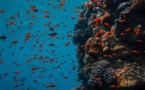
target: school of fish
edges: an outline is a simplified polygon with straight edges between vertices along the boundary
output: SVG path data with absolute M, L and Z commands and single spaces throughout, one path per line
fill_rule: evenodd
M 0 28 L 2 33 L 0 33 L 0 71 L 1 69 L 0 76 L 0 90 L 63 90 L 69 87 L 73 88 L 76 84 L 71 81 L 77 82 L 75 77 L 76 73 L 77 61 L 73 52 L 76 50 L 71 47 L 74 47 L 72 41 L 72 34 L 73 30 L 72 28 L 75 22 L 77 14 L 80 9 L 80 3 L 72 4 L 72 0 L 42 0 L 38 1 L 32 0 L 13 0 L 4 4 L 6 9 L 0 5 L 0 11 L 1 23 L 3 23 Z M 18 6 L 19 3 L 23 7 L 13 8 Z M 70 10 L 68 9 L 73 8 Z

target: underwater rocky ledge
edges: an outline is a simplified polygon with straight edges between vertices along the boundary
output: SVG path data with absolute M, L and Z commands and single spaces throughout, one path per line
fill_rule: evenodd
M 78 76 L 77 80 L 82 81 L 82 84 L 72 89 L 75 90 L 138 90 L 144 90 L 145 86 L 145 11 L 145 0 L 88 0 L 82 3 L 81 7 L 82 9 L 77 13 L 79 14 L 78 19 L 74 27 L 74 32 L 72 37 L 73 43 L 77 46 L 76 50 L 77 54 L 77 59 L 79 64 L 77 72 Z

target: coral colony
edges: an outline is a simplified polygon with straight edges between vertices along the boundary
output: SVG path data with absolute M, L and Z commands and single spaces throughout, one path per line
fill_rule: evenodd
M 145 11 L 145 0 L 88 0 L 82 3 L 81 8 L 82 8 L 79 12 L 78 19 L 74 27 L 74 32 L 72 38 L 73 43 L 77 46 L 76 50 L 77 54 L 77 59 L 79 64 L 78 69 L 78 76 L 77 80 L 82 81 L 82 84 L 74 88 L 73 90 L 138 90 L 144 90 L 143 85 L 145 88 L 145 78 L 144 80 L 145 72 L 145 67 L 144 69 L 145 63 Z

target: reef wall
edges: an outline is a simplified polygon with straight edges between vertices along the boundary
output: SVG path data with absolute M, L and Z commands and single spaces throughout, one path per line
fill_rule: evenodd
M 145 90 L 141 89 L 145 84 L 145 47 L 145 0 L 88 0 L 82 3 L 81 8 L 82 8 L 79 12 L 78 19 L 74 27 L 74 32 L 72 38 L 74 44 L 76 44 L 77 59 L 79 64 L 78 69 L 78 76 L 77 80 L 81 80 L 82 84 L 72 90 L 129 90 Z

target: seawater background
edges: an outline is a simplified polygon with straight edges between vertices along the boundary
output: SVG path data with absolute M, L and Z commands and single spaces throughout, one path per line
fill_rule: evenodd
M 4 58 L 4 62 L 0 64 L 0 90 L 26 90 L 30 87 L 30 90 L 69 90 L 80 84 L 80 82 L 76 81 L 77 73 L 77 69 L 73 70 L 72 71 L 72 67 L 74 64 L 77 68 L 76 52 L 76 48 L 73 44 L 70 37 L 68 39 L 67 34 L 71 29 L 73 32 L 74 25 L 76 22 L 78 15 L 78 14 L 73 12 L 74 9 L 75 11 L 75 6 L 80 6 L 82 1 L 83 2 L 86 0 L 65 0 L 65 6 L 62 6 L 65 10 L 59 10 L 55 8 L 52 7 L 54 6 L 58 6 L 60 2 L 59 1 L 61 0 L 31 0 L 27 3 L 26 0 L 0 0 L 0 9 L 4 9 L 5 11 L 4 13 L 0 13 L 0 36 L 4 35 L 7 36 L 7 40 L 0 40 L 0 52 L 2 55 L 0 56 L 0 60 Z M 45 24 L 49 22 L 53 23 L 49 26 L 53 26 L 55 24 L 59 24 L 61 25 L 57 28 L 53 30 L 59 34 L 56 35 L 60 38 L 53 37 L 47 36 L 52 32 L 48 30 L 48 27 L 43 27 L 44 23 Z M 42 61 L 37 59 L 32 60 L 31 62 L 27 64 L 26 62 L 29 58 L 33 58 L 33 57 L 36 53 L 38 58 L 40 55 L 45 56 L 49 56 L 47 57 L 53 58 L 54 61 L 45 63 L 42 63 Z M 10 18 L 10 16 L 14 16 L 15 20 L 13 21 L 21 28 L 16 28 L 16 26 L 14 25 L 10 25 L 7 30 L 6 25 L 10 20 L 6 20 L 6 18 Z M 25 34 L 28 32 L 35 35 L 38 34 L 38 37 L 35 38 L 31 37 L 25 44 L 24 40 Z M 35 5 L 37 9 L 42 11 L 34 12 L 30 11 L 31 14 L 26 13 L 26 10 L 30 10 L 30 8 L 31 4 Z M 52 13 L 49 18 L 43 18 L 44 12 L 43 14 L 42 10 L 47 10 Z M 13 40 L 17 40 L 19 42 L 15 45 L 13 45 L 10 49 L 9 47 L 11 44 Z M 53 83 L 57 86 L 53 88 L 47 88 L 44 86 L 49 85 Z M 13 87 L 17 84 L 20 85 L 21 81 L 25 81 L 23 86 L 19 86 L 16 88 Z M 39 69 L 34 71 L 34 75 L 31 70 L 31 69 L 34 65 Z M 44 43 L 43 44 L 42 52 L 39 52 L 40 47 L 39 46 L 40 42 L 41 43 Z M 29 24 L 32 20 L 33 24 L 32 26 L 29 30 L 28 28 Z M 48 46 L 49 42 L 55 44 L 55 47 Z M 64 44 L 67 42 L 70 42 L 70 45 L 66 47 Z M 20 70 L 20 74 L 15 74 L 13 73 L 18 70 Z M 19 11 L 20 13 L 20 17 L 18 18 L 16 13 Z M 37 18 L 32 18 L 31 16 L 32 14 L 36 15 Z M 69 79 L 65 79 L 61 77 L 66 75 Z M 43 33 L 47 33 L 47 35 L 41 36 L 39 35 Z M 56 50 L 54 54 L 50 54 L 52 50 Z M 18 81 L 14 81 L 14 77 L 18 77 Z M 74 20 L 68 17 L 72 16 L 76 18 Z M 43 67 L 47 70 L 41 73 Z M 54 2 L 54 4 L 50 5 L 47 4 L 51 2 Z M 67 25 L 65 28 L 62 24 L 62 22 Z M 39 42 L 37 45 L 34 40 L 38 40 Z M 60 65 L 60 68 L 56 69 L 55 67 L 57 66 Z M 58 57 L 58 63 L 54 62 Z M 4 77 L 4 73 L 8 73 L 8 75 Z M 53 77 L 49 78 L 49 76 L 51 73 Z M 32 47 L 33 44 L 36 44 L 36 47 Z M 20 24 L 19 20 L 22 20 L 22 24 Z M 22 46 L 24 47 L 21 51 L 20 48 Z M 37 80 L 37 82 L 33 82 L 33 80 Z M 73 64 L 72 60 L 76 61 Z M 49 82 L 48 85 L 44 83 Z M 26 18 L 30 18 L 27 21 Z M 13 31 L 14 29 L 14 33 L 10 33 Z M 50 52 L 46 52 L 47 49 Z M 25 56 L 26 53 L 29 56 Z M 41 76 L 38 78 L 39 74 Z M 70 56 L 66 55 L 70 54 Z M 44 41 L 44 40 L 47 42 L 43 42 Z M 39 33 L 36 32 L 39 31 Z M 11 54 L 14 53 L 14 55 Z M 71 71 L 71 73 L 68 72 Z M 71 34 L 73 33 L 68 33 Z M 21 80 L 24 79 L 26 80 Z

